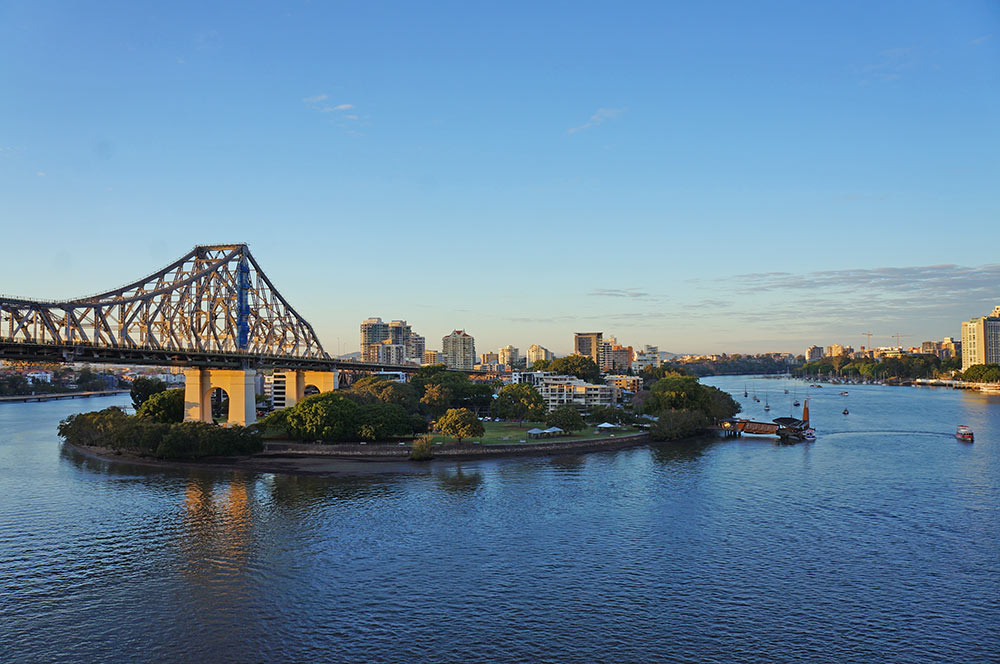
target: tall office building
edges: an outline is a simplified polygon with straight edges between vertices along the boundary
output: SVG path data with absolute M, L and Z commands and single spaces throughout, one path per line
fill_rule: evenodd
M 961 347 L 963 371 L 976 364 L 1000 363 L 1000 306 L 997 306 L 990 315 L 975 318 L 962 322 L 962 336 Z
M 442 338 L 442 352 L 445 364 L 450 368 L 472 370 L 475 364 L 475 353 L 474 338 L 463 330 L 456 330 Z
M 591 358 L 599 367 L 603 364 L 603 332 L 594 332 L 582 333 L 578 332 L 574 334 L 574 353 Z
M 422 362 L 425 350 L 426 342 L 425 337 L 415 333 L 411 333 L 409 339 L 405 342 L 407 358 L 412 361 L 418 364 Z

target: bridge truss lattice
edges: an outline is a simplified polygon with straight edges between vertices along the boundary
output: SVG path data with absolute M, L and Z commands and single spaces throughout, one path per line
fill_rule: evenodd
M 0 340 L 10 343 L 62 346 L 88 346 L 112 349 L 192 352 L 204 354 L 240 354 L 323 359 L 328 358 L 310 324 L 297 314 L 265 275 L 245 244 L 199 246 L 167 267 L 125 287 L 88 297 L 63 301 L 40 301 L 0 296 Z

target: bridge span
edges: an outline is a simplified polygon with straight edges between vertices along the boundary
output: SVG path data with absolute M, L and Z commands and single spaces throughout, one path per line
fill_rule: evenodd
M 418 366 L 365 363 L 332 358 L 325 352 L 311 325 L 296 312 L 263 272 L 246 244 L 200 245 L 165 268 L 117 289 L 79 299 L 52 301 L 0 296 L 0 360 L 51 363 L 82 362 L 185 367 L 185 419 L 211 421 L 210 396 L 215 387 L 225 389 L 230 399 L 229 423 L 245 425 L 256 421 L 254 377 L 258 369 L 286 373 L 289 389 L 286 404 L 300 400 L 307 384 L 324 392 L 340 387 L 341 379 L 384 370 L 414 374 Z

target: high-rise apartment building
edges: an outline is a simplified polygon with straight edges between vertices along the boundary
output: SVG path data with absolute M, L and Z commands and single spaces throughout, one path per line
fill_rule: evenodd
M 433 350 L 425 350 L 423 354 L 423 364 L 427 365 L 440 364 L 445 363 L 444 356 L 441 351 Z
M 582 333 L 578 332 L 574 334 L 574 353 L 591 358 L 599 367 L 603 364 L 603 332 L 590 332 Z
M 378 346 L 385 340 L 390 338 L 390 328 L 389 324 L 383 322 L 380 317 L 373 317 L 362 322 L 360 328 L 361 344 L 361 359 L 365 362 L 378 362 Z
M 494 352 L 489 352 L 480 354 L 480 364 L 497 364 L 500 362 L 499 358 L 499 354 Z
M 405 341 L 406 351 L 406 356 L 410 361 L 418 363 L 422 361 L 425 350 L 426 342 L 425 337 L 415 333 L 411 333 L 409 339 Z
M 554 358 L 554 354 L 547 349 L 537 344 L 533 344 L 526 350 L 526 363 L 529 368 L 536 362 L 540 360 L 550 361 Z
M 463 330 L 454 330 L 452 333 L 442 338 L 442 352 L 445 364 L 450 368 L 472 370 L 475 364 L 475 353 L 474 338 Z
M 519 349 L 510 345 L 508 345 L 499 349 L 498 356 L 499 363 L 511 367 L 518 363 L 520 356 Z
M 631 347 L 622 346 L 616 343 L 605 343 L 603 346 L 602 359 L 600 366 L 603 373 L 616 373 L 628 370 L 631 366 L 633 358 L 633 352 Z
M 810 362 L 815 361 L 821 359 L 824 355 L 824 348 L 814 345 L 812 345 L 806 349 L 805 354 L 805 358 L 806 362 Z
M 962 336 L 961 347 L 963 371 L 976 364 L 1000 363 L 1000 306 L 997 306 L 990 315 L 975 318 L 962 322 Z

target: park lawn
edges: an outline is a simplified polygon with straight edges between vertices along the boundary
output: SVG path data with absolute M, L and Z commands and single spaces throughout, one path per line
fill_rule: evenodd
M 567 436 L 534 439 L 528 437 L 527 431 L 533 428 L 543 429 L 548 428 L 545 424 L 537 422 L 525 422 L 521 424 L 514 422 L 483 422 L 485 432 L 484 436 L 467 439 L 463 439 L 463 443 L 477 441 L 484 445 L 499 445 L 522 444 L 542 444 L 552 442 L 563 442 L 586 439 L 608 438 L 614 435 L 630 435 L 638 432 L 629 428 L 623 428 L 606 432 L 602 431 L 595 433 L 597 429 L 591 426 Z M 455 438 L 438 433 L 433 435 L 433 442 L 456 442 Z

